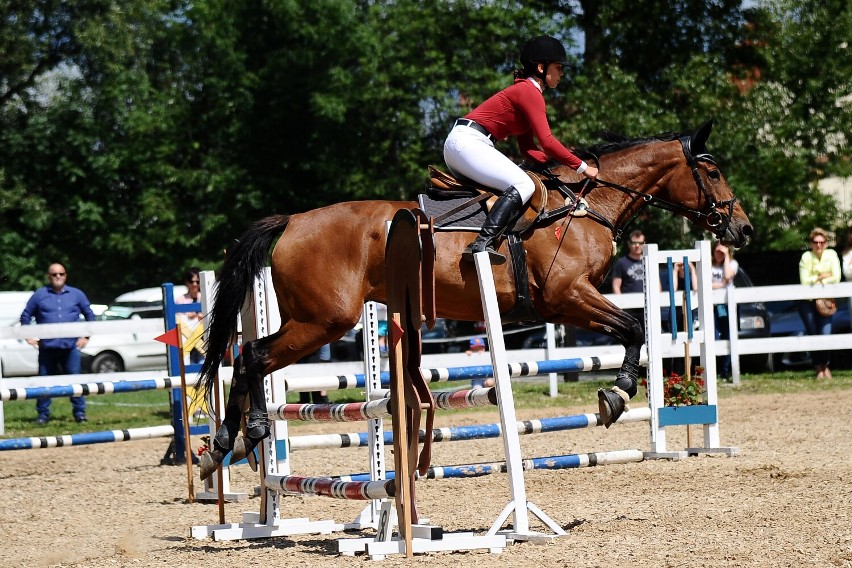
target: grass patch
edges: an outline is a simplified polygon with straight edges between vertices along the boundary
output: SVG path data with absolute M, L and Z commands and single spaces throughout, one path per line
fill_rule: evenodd
M 35 425 L 36 413 L 34 400 L 12 401 L 3 404 L 6 432 L 2 438 L 11 438 L 58 435 L 163 425 L 170 423 L 169 392 L 154 390 L 87 397 L 88 423 L 77 424 L 73 419 L 68 398 L 54 398 L 51 408 L 51 421 L 45 425 Z M 831 381 L 816 381 L 811 370 L 755 375 L 744 375 L 739 386 L 721 382 L 718 389 L 719 399 L 742 395 L 775 393 L 788 394 L 812 391 L 834 391 L 852 389 L 852 371 L 836 371 Z M 582 406 L 597 407 L 596 389 L 612 385 L 610 380 L 585 380 L 577 382 L 565 382 L 560 379 L 558 383 L 558 398 L 549 397 L 549 385 L 546 380 L 536 381 L 519 381 L 512 384 L 516 407 L 526 409 L 543 409 Z M 329 397 L 335 403 L 364 401 L 364 389 L 348 389 L 340 391 L 329 391 Z M 434 384 L 435 391 L 465 383 Z M 635 402 L 645 401 L 645 391 L 641 386 Z M 291 422 L 290 428 L 308 427 L 309 423 Z M 298 394 L 290 394 L 287 402 L 298 402 Z M 483 408 L 469 410 L 489 412 L 494 409 Z
M 169 392 L 164 390 L 151 390 L 128 393 L 120 393 L 87 397 L 87 414 L 88 422 L 78 424 L 74 421 L 70 400 L 66 397 L 53 399 L 51 406 L 51 419 L 46 425 L 34 424 L 37 417 L 36 400 L 12 401 L 3 403 L 5 430 L 4 438 L 13 438 L 37 436 L 52 436 L 85 432 L 101 431 L 163 425 L 170 423 Z

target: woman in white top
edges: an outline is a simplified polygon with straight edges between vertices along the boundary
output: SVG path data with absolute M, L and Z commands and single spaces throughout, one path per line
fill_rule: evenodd
M 725 245 L 720 242 L 716 242 L 713 251 L 713 261 L 711 269 L 712 287 L 714 289 L 724 288 L 732 283 L 738 271 L 738 262 L 732 258 L 730 249 Z

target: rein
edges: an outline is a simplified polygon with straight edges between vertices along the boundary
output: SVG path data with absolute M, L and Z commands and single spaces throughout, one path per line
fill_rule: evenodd
M 714 235 L 720 239 L 726 232 L 732 220 L 734 206 L 737 200 L 736 196 L 724 201 L 716 201 L 709 193 L 698 171 L 698 161 L 717 165 L 715 159 L 709 154 L 693 155 L 690 149 L 690 137 L 679 138 L 687 162 L 697 187 L 707 202 L 706 210 L 691 208 L 675 202 L 663 199 L 617 183 L 598 178 L 593 182 L 587 179 L 580 194 L 580 198 L 587 194 L 598 185 L 611 188 L 641 199 L 648 205 L 676 213 L 685 213 L 700 219 L 706 218 L 708 225 L 714 228 Z M 624 232 L 624 227 L 618 227 L 596 211 L 589 209 L 588 211 L 595 220 L 610 228 L 616 240 Z M 573 194 L 556 174 L 552 173 L 548 168 L 541 172 L 552 180 L 559 180 L 555 188 L 566 197 Z M 541 218 L 545 219 L 571 213 L 576 209 L 579 198 L 573 204 L 552 210 Z

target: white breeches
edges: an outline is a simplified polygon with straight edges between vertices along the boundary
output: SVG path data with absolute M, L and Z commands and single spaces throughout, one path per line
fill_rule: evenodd
M 473 128 L 467 126 L 459 125 L 453 128 L 445 141 L 443 154 L 446 165 L 454 175 L 462 176 L 502 192 L 511 187 L 516 188 L 525 204 L 534 193 L 535 185 L 528 175 L 516 164 L 496 148 L 488 137 Z

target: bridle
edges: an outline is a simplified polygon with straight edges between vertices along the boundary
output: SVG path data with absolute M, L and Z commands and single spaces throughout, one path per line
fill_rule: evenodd
M 734 207 L 737 200 L 736 195 L 725 201 L 716 201 L 708 191 L 698 171 L 698 162 L 704 162 L 717 166 L 715 159 L 708 153 L 693 155 L 690 148 L 690 136 L 684 136 L 679 139 L 687 163 L 691 170 L 692 176 L 699 191 L 703 195 L 706 205 L 704 210 L 696 209 L 635 190 L 619 184 L 598 178 L 596 184 L 609 187 L 643 199 L 649 205 L 677 213 L 681 213 L 688 217 L 700 219 L 705 218 L 708 226 L 712 228 L 715 236 L 720 239 L 724 236 L 728 229 L 732 220 Z M 623 229 L 619 228 L 616 232 L 617 236 L 622 233 Z
M 550 167 L 550 163 L 542 168 L 534 168 L 536 172 L 554 183 L 554 188 L 567 198 L 571 198 L 572 203 L 540 215 L 540 219 L 544 220 L 565 215 L 564 225 L 570 223 L 573 214 L 581 205 L 581 198 L 587 195 L 597 186 L 606 186 L 643 200 L 645 204 L 697 219 L 706 219 L 707 225 L 713 228 L 714 235 L 721 240 L 727 231 L 732 221 L 734 207 L 737 200 L 736 195 L 725 201 L 717 201 L 710 195 L 698 170 L 698 163 L 703 162 L 718 166 L 713 156 L 708 153 L 693 155 L 690 147 L 691 139 L 688 135 L 679 138 L 688 167 L 689 166 L 698 191 L 704 196 L 706 206 L 703 211 L 641 192 L 635 189 L 599 178 L 595 180 L 584 179 L 580 193 L 576 196 Z M 609 228 L 613 234 L 613 247 L 619 239 L 632 222 L 638 211 L 625 222 L 617 225 L 595 210 L 583 205 L 589 218 Z M 563 228 L 559 240 L 559 249 L 568 231 Z M 598 165 L 600 161 L 597 156 L 590 155 Z M 546 280 L 550 273 L 548 268 Z

